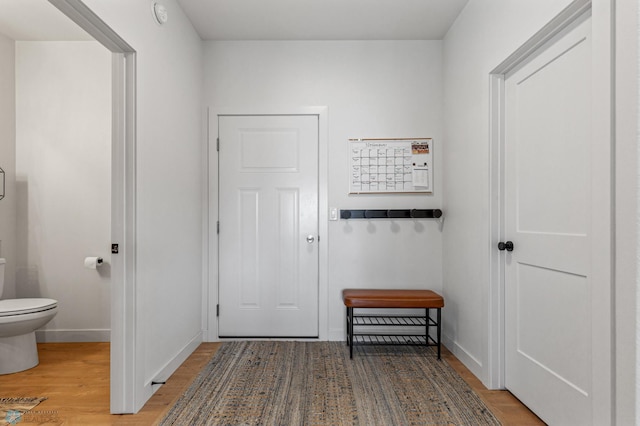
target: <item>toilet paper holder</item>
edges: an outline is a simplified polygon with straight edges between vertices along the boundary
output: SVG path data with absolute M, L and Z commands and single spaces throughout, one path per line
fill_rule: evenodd
M 100 266 L 104 263 L 104 261 L 102 257 L 86 257 L 84 260 L 84 264 L 85 268 L 90 269 L 95 269 Z

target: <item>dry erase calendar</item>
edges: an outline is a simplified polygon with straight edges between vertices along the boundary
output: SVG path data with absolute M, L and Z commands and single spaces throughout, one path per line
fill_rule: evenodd
M 349 150 L 350 180 L 349 193 L 354 194 L 379 193 L 433 193 L 433 140 L 429 138 L 404 139 L 349 139 Z

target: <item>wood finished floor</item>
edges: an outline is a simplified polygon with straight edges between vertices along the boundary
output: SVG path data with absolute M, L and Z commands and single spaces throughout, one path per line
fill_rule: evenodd
M 109 415 L 109 343 L 39 343 L 40 365 L 24 372 L 0 376 L 0 397 L 28 397 L 45 396 L 49 398 L 37 406 L 21 421 L 20 425 L 44 424 L 51 425 L 153 425 L 158 423 L 219 347 L 221 343 L 203 343 L 150 399 L 140 412 L 134 415 Z M 503 425 L 545 425 L 539 419 L 507 391 L 490 391 L 459 361 L 445 348 L 443 356 L 480 396 Z

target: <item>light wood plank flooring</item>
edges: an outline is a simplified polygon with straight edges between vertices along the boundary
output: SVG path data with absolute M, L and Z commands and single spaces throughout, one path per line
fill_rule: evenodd
M 26 397 L 45 396 L 49 398 L 37 406 L 21 421 L 20 425 L 42 424 L 55 425 L 150 425 L 157 424 L 219 347 L 221 343 L 203 343 L 152 397 L 138 414 L 132 415 L 109 415 L 109 343 L 44 343 L 39 345 L 40 363 L 37 367 L 23 372 L 0 376 L 0 397 Z M 507 391 L 488 391 L 466 367 L 445 349 L 442 355 L 482 398 L 503 425 L 545 425 L 539 419 Z

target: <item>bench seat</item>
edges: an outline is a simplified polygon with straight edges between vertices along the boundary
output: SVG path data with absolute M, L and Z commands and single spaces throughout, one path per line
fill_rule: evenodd
M 343 299 L 345 306 L 356 308 L 440 308 L 444 307 L 444 298 L 431 290 L 399 290 L 377 289 L 345 289 L 343 292 Z

